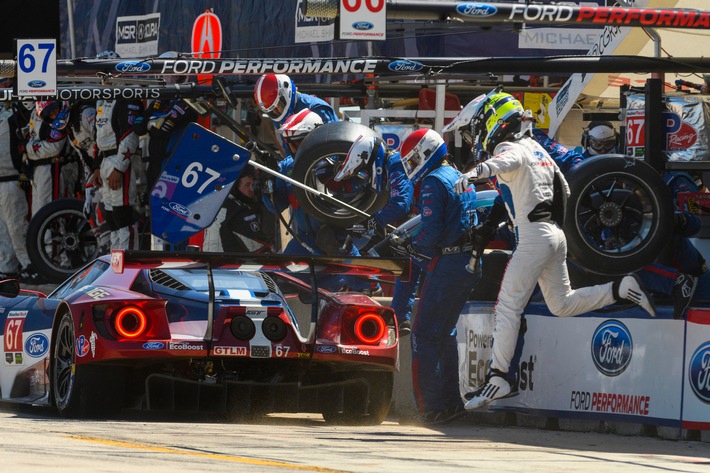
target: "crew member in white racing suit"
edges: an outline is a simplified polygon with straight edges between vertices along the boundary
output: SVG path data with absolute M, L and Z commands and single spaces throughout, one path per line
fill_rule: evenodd
M 32 191 L 31 212 L 33 216 L 45 205 L 63 196 L 62 182 L 61 178 L 62 152 L 66 143 L 66 119 L 59 114 L 68 110 L 61 101 L 38 101 L 30 119 L 27 141 L 25 146 L 28 162 L 32 167 L 33 178 L 32 183 Z
M 24 191 L 18 186 L 19 172 L 13 163 L 11 148 L 12 144 L 9 120 L 13 113 L 9 107 L 0 106 L 0 280 L 12 277 L 17 277 L 23 282 L 29 284 L 37 284 L 42 282 L 41 278 L 31 266 L 26 244 L 28 204 Z
M 93 182 L 101 186 L 101 194 L 106 210 L 106 220 L 111 231 L 110 241 L 111 249 L 138 249 L 138 237 L 137 224 L 134 215 L 134 206 L 137 202 L 137 192 L 135 176 L 131 168 L 133 155 L 138 151 L 139 139 L 133 128 L 136 118 L 144 111 L 140 101 L 114 100 L 99 100 L 97 104 L 96 125 L 96 141 L 99 163 L 99 172 L 94 172 Z
M 631 300 L 655 317 L 655 308 L 652 300 L 635 275 L 628 275 L 617 281 L 573 290 L 570 285 L 566 262 L 567 243 L 561 227 L 564 201 L 569 193 L 567 182 L 552 158 L 530 135 L 526 122 L 531 124 L 531 113 L 527 113 L 517 99 L 497 88 L 483 99 L 471 122 L 472 134 L 492 157 L 461 177 L 456 184 L 457 192 L 464 190 L 471 179 L 495 176 L 510 218 L 514 222 L 517 244 L 505 272 L 495 309 L 495 323 L 491 367 L 485 384 L 476 391 L 464 407 L 469 410 L 484 406 L 497 399 L 508 397 L 513 394 L 507 375 L 513 357 L 519 331 L 521 315 L 538 283 L 550 311 L 556 316 L 572 316 L 595 310 L 614 303 L 620 299 Z

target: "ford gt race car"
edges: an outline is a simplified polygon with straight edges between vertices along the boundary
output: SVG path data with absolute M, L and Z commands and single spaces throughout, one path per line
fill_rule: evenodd
M 392 310 L 359 293 L 331 293 L 316 287 L 319 279 L 348 276 L 399 275 L 408 270 L 407 259 L 305 257 L 188 252 L 176 253 L 115 251 L 86 265 L 48 295 L 21 290 L 16 280 L 0 281 L 0 324 L 4 354 L 0 370 L 1 401 L 55 406 L 63 416 L 102 417 L 114 415 L 126 408 L 164 411 L 213 412 L 235 420 L 271 412 L 320 412 L 328 423 L 375 424 L 384 421 L 390 407 L 394 373 L 398 368 L 398 327 Z

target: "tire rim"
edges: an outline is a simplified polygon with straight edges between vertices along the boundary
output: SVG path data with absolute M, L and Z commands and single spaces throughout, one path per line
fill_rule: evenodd
M 66 209 L 51 215 L 40 227 L 37 237 L 37 246 L 41 258 L 45 265 L 60 273 L 71 274 L 98 256 L 98 244 L 89 223 L 81 212 L 70 209 Z
M 64 318 L 58 329 L 54 360 L 53 381 L 55 400 L 57 406 L 61 408 L 65 407 L 68 402 L 74 380 L 75 354 L 75 344 L 73 326 L 71 322 Z
M 359 209 L 366 209 L 373 205 L 378 196 L 370 185 L 370 179 L 368 174 L 362 172 L 349 179 L 337 183 L 333 178 L 347 154 L 341 153 L 323 157 L 312 162 L 306 172 L 304 184 Z M 324 199 L 319 198 L 310 192 L 306 192 L 306 197 L 313 206 L 335 219 L 345 219 L 354 217 L 354 213 Z
M 591 250 L 602 255 L 612 257 L 626 257 L 643 249 L 656 232 L 657 226 L 655 219 L 659 212 L 658 203 L 651 189 L 635 176 L 625 175 L 601 176 L 585 186 L 574 210 L 575 224 L 580 234 Z

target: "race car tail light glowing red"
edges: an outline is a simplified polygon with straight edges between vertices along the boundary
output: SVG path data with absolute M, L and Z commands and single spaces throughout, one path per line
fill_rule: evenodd
M 120 336 L 127 339 L 133 339 L 141 337 L 146 332 L 148 325 L 147 315 L 140 309 L 134 306 L 127 306 L 117 311 L 117 312 L 113 318 L 113 327 Z
M 350 308 L 345 310 L 342 315 L 341 324 L 341 331 L 340 343 L 345 344 L 353 344 L 378 345 L 382 343 L 386 346 L 392 346 L 396 339 L 394 324 L 394 317 L 389 308 L 381 307 L 375 307 L 369 308 L 366 307 L 362 308 Z

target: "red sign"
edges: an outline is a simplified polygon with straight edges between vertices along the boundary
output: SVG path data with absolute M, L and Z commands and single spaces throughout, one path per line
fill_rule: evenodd
M 222 31 L 220 19 L 209 10 L 198 16 L 193 25 L 192 36 L 191 42 L 193 55 L 198 58 L 209 58 L 214 59 L 220 57 L 222 48 Z

